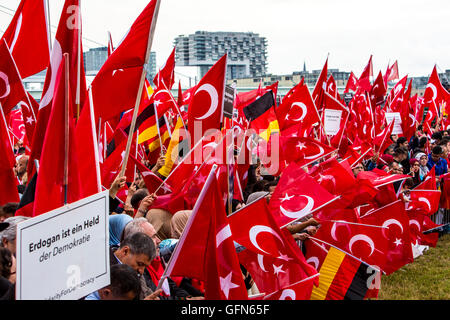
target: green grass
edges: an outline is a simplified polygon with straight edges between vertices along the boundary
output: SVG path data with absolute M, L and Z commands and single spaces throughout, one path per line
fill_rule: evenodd
M 450 234 L 447 234 L 438 239 L 436 248 L 431 248 L 412 263 L 405 266 L 388 276 L 382 276 L 381 281 L 381 286 L 378 299 L 381 300 L 450 300 Z

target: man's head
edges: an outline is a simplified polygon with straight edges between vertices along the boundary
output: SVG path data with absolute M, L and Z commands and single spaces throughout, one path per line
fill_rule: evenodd
M 19 204 L 18 203 L 10 202 L 12 203 L 7 203 L 1 207 L 0 208 L 0 222 L 2 222 L 6 219 L 14 216 L 15 213 Z
M 389 164 L 389 168 L 391 172 L 391 174 L 402 174 L 403 172 L 403 170 L 401 164 L 398 163 L 394 161 L 395 162 L 393 162 Z
M 8 248 L 13 254 L 15 257 L 16 251 L 16 240 L 17 228 L 17 224 L 28 219 L 28 217 L 20 216 L 14 216 L 16 217 L 11 217 L 3 221 L 9 223 L 9 225 L 5 230 L 0 233 L 1 245 L 4 247 Z
M 123 238 L 124 238 L 139 232 L 143 233 L 150 237 L 153 241 L 155 245 L 157 253 L 158 255 L 158 250 L 159 250 L 158 246 L 161 241 L 157 236 L 157 233 L 154 227 L 151 223 L 149 223 L 147 219 L 143 217 L 139 217 L 141 218 L 136 218 L 132 221 L 126 225 L 126 226 L 123 233 Z
M 151 262 L 155 258 L 156 254 L 156 250 L 155 245 L 153 241 L 150 237 L 143 233 L 138 232 L 126 237 L 121 243 L 119 249 L 115 250 L 115 255 L 121 262 L 130 266 L 137 272 L 142 275 L 145 269 Z
M 110 276 L 111 282 L 108 286 L 103 288 L 98 291 L 101 300 L 133 300 L 139 298 L 141 291 L 141 286 L 139 278 L 135 270 L 129 266 L 125 264 L 117 264 L 110 267 Z
M 406 148 L 402 147 L 398 147 L 394 149 L 394 153 L 393 157 L 396 161 L 400 162 L 408 158 L 408 152 Z
M 397 140 L 397 146 L 401 147 L 408 148 L 408 140 L 404 137 L 399 137 Z
M 391 141 L 395 143 L 397 142 L 398 136 L 397 134 L 392 134 L 390 137 Z
M 149 191 L 145 188 L 141 188 L 143 189 L 138 189 L 131 198 L 130 201 L 130 203 L 134 209 L 138 209 L 141 201 L 147 196 L 149 195 Z
M 442 140 L 443 136 L 441 132 L 434 132 L 431 137 L 432 139 L 436 140 L 437 145 L 441 140 Z
M 360 173 L 358 172 L 364 171 L 364 165 L 363 167 L 362 163 L 358 163 L 354 168 L 352 168 L 353 173 L 356 178 L 358 174 Z
M 443 153 L 443 150 L 441 146 L 434 146 L 432 150 L 431 157 L 434 162 L 438 162 L 441 157 Z

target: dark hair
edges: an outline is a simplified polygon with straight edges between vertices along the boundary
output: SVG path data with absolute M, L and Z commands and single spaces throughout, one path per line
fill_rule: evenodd
M 20 203 L 10 202 L 3 205 L 2 210 L 4 214 L 14 215 Z
M 407 178 L 404 182 L 403 187 L 413 188 L 414 186 L 414 181 L 412 177 L 411 178 Z
M 12 255 L 10 250 L 4 247 L 0 247 L 0 276 L 1 276 L 8 279 L 11 274 L 12 260 Z
M 269 191 L 269 188 L 274 186 L 276 187 L 278 183 L 278 181 L 276 180 L 272 181 L 271 181 L 266 184 L 265 184 L 263 192 L 264 191 Z
M 265 185 L 269 182 L 265 180 L 260 180 L 258 181 L 253 185 L 252 189 L 252 193 L 254 193 L 260 191 L 264 191 Z
M 138 205 L 140 201 L 142 201 L 145 197 L 149 195 L 149 193 L 148 189 L 144 188 L 142 189 L 137 190 L 131 198 L 130 200 L 130 204 L 131 204 L 133 208 L 137 208 Z
M 432 154 L 437 155 L 439 155 L 443 153 L 443 150 L 441 146 L 438 145 L 436 146 L 432 149 Z
M 447 145 L 448 142 L 450 142 L 450 138 L 448 137 L 443 137 L 442 140 L 437 144 L 440 145 Z
M 25 153 L 26 149 L 25 147 L 19 147 L 17 153 L 17 154 L 21 154 Z
M 408 150 L 406 148 L 402 147 L 396 147 L 394 150 L 394 156 L 395 156 L 402 155 L 400 154 L 406 155 L 408 154 Z
M 437 140 L 441 140 L 442 138 L 442 133 L 440 132 L 434 132 L 431 137 L 433 139 Z
M 402 143 L 407 142 L 407 139 L 404 137 L 399 137 L 397 140 L 397 145 L 404 144 Z
M 120 244 L 119 248 L 123 248 L 124 246 L 128 246 L 132 254 L 137 255 L 143 254 L 147 256 L 152 261 L 156 256 L 156 250 L 155 245 L 153 241 L 150 237 L 145 234 L 141 232 L 136 232 L 126 237 Z
M 418 125 L 417 129 L 418 131 L 422 131 L 423 129 L 423 125 L 421 124 L 419 125 Z
M 141 286 L 139 278 L 136 271 L 131 267 L 125 264 L 117 264 L 111 266 L 110 270 L 110 274 L 111 282 L 109 286 L 112 292 L 115 297 L 125 297 L 130 291 L 134 293 L 137 298 L 140 296 L 141 290 Z
M 426 144 L 428 140 L 426 136 L 422 136 L 419 140 L 419 147 L 421 148 L 425 147 Z

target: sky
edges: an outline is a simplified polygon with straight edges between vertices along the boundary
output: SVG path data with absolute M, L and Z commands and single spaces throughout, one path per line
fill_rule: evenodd
M 378 0 L 374 1 L 358 0 L 229 0 L 225 1 L 209 0 L 161 0 L 160 8 L 152 47 L 152 51 L 156 51 L 158 68 L 163 64 L 173 48 L 173 41 L 179 34 L 187 35 L 199 30 L 208 31 L 230 31 L 253 32 L 267 38 L 268 46 L 268 73 L 280 75 L 302 70 L 305 61 L 307 71 L 321 69 L 329 55 L 328 67 L 345 71 L 353 71 L 358 78 L 372 54 L 374 77 L 380 70 L 384 73 L 388 64 L 398 60 L 400 76 L 428 76 L 436 63 L 440 72 L 450 68 L 450 2 L 445 0 L 426 1 L 422 0 Z M 133 22 L 150 0 L 83 0 L 82 4 L 83 36 L 105 46 L 107 42 L 107 31 L 111 32 L 114 44 L 118 44 Z M 4 31 L 13 17 L 4 13 L 5 7 L 15 10 L 21 0 L 0 0 L 0 31 Z M 64 0 L 50 0 L 51 25 L 57 25 Z M 85 39 L 83 43 L 85 51 L 100 45 Z

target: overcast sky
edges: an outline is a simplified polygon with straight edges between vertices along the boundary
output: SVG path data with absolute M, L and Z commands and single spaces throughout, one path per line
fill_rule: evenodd
M 426 1 L 422 0 L 370 0 L 307 0 L 229 0 L 225 1 L 207 0 L 161 0 L 161 4 L 152 48 L 157 54 L 157 66 L 162 65 L 172 50 L 174 38 L 181 34 L 190 34 L 198 30 L 213 31 L 231 31 L 254 32 L 268 39 L 268 72 L 274 74 L 288 74 L 302 69 L 305 60 L 307 70 L 321 69 L 329 52 L 329 68 L 337 68 L 343 71 L 353 71 L 358 78 L 372 53 L 375 77 L 380 69 L 385 72 L 387 64 L 398 60 L 400 75 L 425 76 L 430 74 L 435 63 L 439 66 L 438 73 L 450 68 L 450 2 L 443 0 Z M 149 0 L 82 0 L 83 36 L 106 45 L 107 31 L 112 33 L 113 42 L 117 44 L 135 19 L 146 5 Z M 51 22 L 56 27 L 64 0 L 50 0 Z M 12 17 L 0 11 L 0 30 L 5 30 Z M 0 0 L 0 5 L 16 10 L 20 0 Z M 84 40 L 84 49 L 96 47 L 95 43 Z

